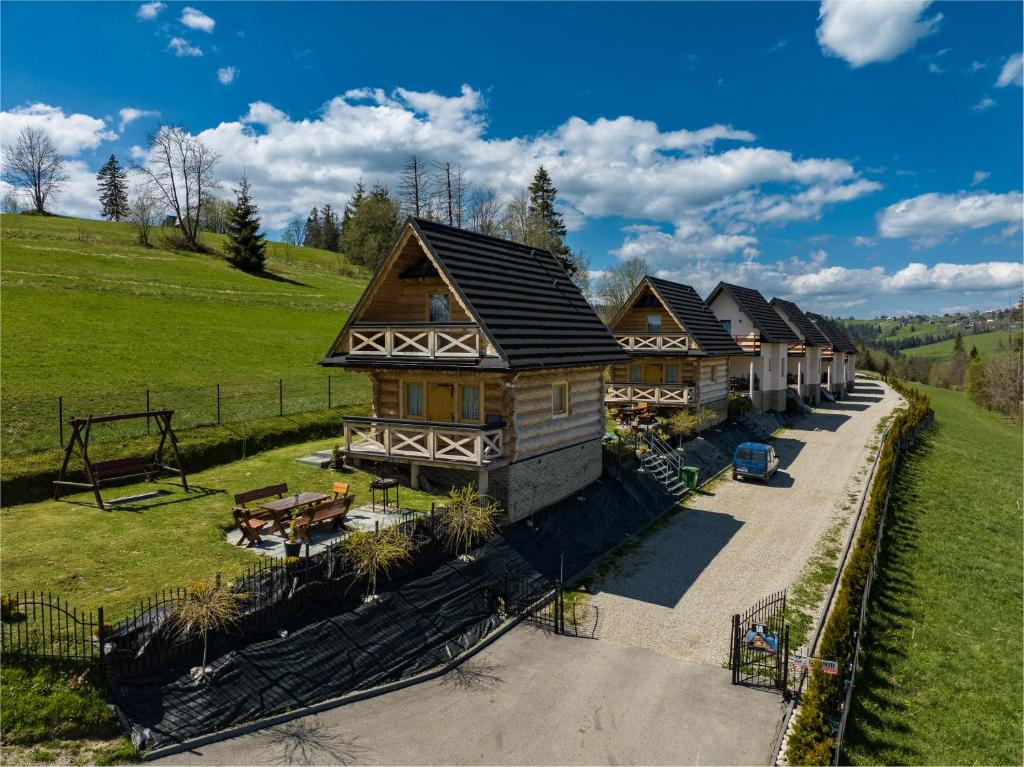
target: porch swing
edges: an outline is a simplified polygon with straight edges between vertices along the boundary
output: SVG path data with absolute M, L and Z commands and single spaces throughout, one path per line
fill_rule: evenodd
M 171 422 L 174 410 L 155 410 L 138 412 L 70 418 L 69 423 L 72 428 L 72 433 L 65 449 L 64 459 L 58 478 L 54 482 L 54 500 L 59 500 L 65 488 L 92 489 L 100 510 L 107 510 L 100 492 L 102 485 L 143 477 L 150 482 L 162 472 L 179 475 L 184 492 L 189 492 L 186 475 L 182 466 L 176 437 Z M 96 424 L 143 418 L 154 421 L 160 430 L 159 442 L 152 458 L 137 456 L 92 462 L 88 453 L 91 428 Z M 86 482 L 78 482 L 66 479 L 68 467 L 76 447 L 82 459 Z M 168 443 L 173 455 L 173 466 L 163 461 L 163 452 Z

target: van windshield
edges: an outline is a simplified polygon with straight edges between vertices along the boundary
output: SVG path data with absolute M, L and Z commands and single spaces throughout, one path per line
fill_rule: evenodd
M 750 448 L 746 448 L 740 447 L 737 452 L 737 460 L 756 462 L 764 462 L 766 459 L 766 455 L 764 451 Z

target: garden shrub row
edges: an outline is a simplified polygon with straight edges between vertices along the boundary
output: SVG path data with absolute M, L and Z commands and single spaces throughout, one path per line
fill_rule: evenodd
M 823 630 L 817 652 L 818 657 L 838 661 L 839 669 L 850 670 L 854 658 L 857 626 L 864 592 L 886 506 L 889 491 L 899 459 L 899 445 L 927 419 L 930 412 L 930 401 L 928 397 L 895 378 L 885 378 L 886 382 L 907 400 L 908 407 L 895 414 L 880 453 L 875 477 L 859 533 L 842 575 L 839 589 Z M 811 672 L 788 743 L 786 757 L 790 765 L 826 765 L 831 763 L 834 741 L 829 718 L 841 693 L 843 676 L 829 676 L 816 667 Z
M 360 405 L 218 426 L 202 427 L 177 431 L 179 447 L 184 468 L 189 474 L 234 461 L 270 449 L 319 438 L 332 438 L 340 442 L 342 415 L 365 414 L 368 406 Z M 24 455 L 5 456 L 0 477 L 0 504 L 7 506 L 49 499 L 63 458 L 63 450 L 52 449 Z M 95 446 L 107 453 L 116 447 L 123 455 L 148 454 L 155 449 L 156 437 L 151 436 L 125 440 L 116 445 L 105 443 Z M 84 481 L 80 460 L 73 457 L 68 478 L 74 481 Z

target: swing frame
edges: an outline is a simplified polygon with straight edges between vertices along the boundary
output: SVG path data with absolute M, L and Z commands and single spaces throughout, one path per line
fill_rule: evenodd
M 145 476 L 148 482 L 163 472 L 179 475 L 184 492 L 189 492 L 186 474 L 181 462 L 177 439 L 171 421 L 174 410 L 151 410 L 137 412 L 69 418 L 68 422 L 73 431 L 66 447 L 63 462 L 58 477 L 54 482 L 54 500 L 59 500 L 65 488 L 92 489 L 100 510 L 107 510 L 100 491 L 102 485 Z M 90 461 L 88 450 L 91 428 L 94 424 L 143 418 L 155 421 L 160 431 L 160 439 L 152 459 L 141 457 L 128 457 L 103 461 Z M 72 456 L 76 449 L 82 459 L 86 481 L 80 482 L 65 479 Z M 163 452 L 168 443 L 173 455 L 173 466 L 163 461 Z

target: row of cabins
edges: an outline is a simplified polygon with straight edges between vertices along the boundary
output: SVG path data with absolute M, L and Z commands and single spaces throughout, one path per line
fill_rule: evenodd
M 389 461 L 416 488 L 427 475 L 431 483 L 454 484 L 470 481 L 501 504 L 511 522 L 577 493 L 600 476 L 607 407 L 640 404 L 659 410 L 703 405 L 725 420 L 730 389 L 746 391 L 757 410 L 784 410 L 788 387 L 809 402 L 818 402 L 822 385 L 839 397 L 852 382 L 855 348 L 837 325 L 776 298 L 770 305 L 757 291 L 721 283 L 704 302 L 690 286 L 646 276 L 607 328 L 550 252 L 411 217 L 320 365 L 366 372 L 373 382 L 373 415 L 343 418 L 344 451 L 352 460 Z

